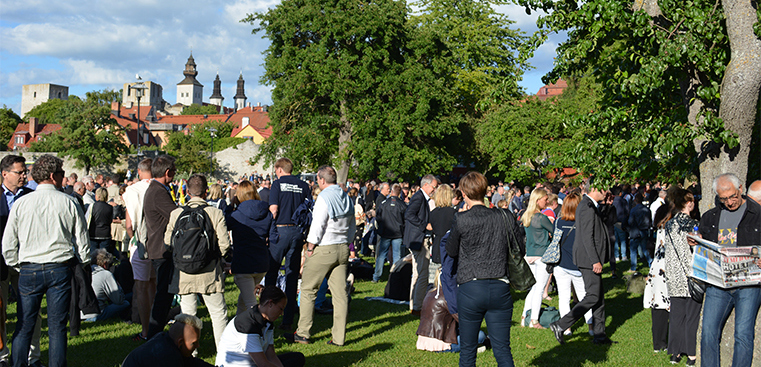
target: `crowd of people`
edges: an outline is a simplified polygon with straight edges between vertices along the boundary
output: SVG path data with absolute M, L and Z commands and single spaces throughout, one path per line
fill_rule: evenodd
M 293 163 L 285 157 L 274 162 L 274 176 L 251 173 L 235 182 L 211 181 L 199 173 L 178 181 L 173 157 L 164 155 L 138 162 L 137 174 L 122 181 L 119 177 L 65 175 L 62 159 L 44 154 L 29 169 L 21 156 L 7 155 L 0 162 L 4 195 L 0 196 L 0 221 L 2 237 L 2 296 L 0 365 L 41 366 L 39 345 L 42 295 L 47 295 L 47 321 L 49 332 L 48 366 L 66 366 L 67 331 L 76 336 L 81 322 L 99 322 L 115 317 L 142 327 L 131 339 L 142 344 L 124 358 L 123 366 L 210 366 L 196 356 L 203 324 L 196 314 L 201 300 L 209 312 L 216 351 L 215 366 L 304 366 L 305 356 L 296 352 L 277 354 L 274 348 L 276 331 L 291 343 L 310 344 L 315 311 L 332 314 L 333 324 L 327 344 L 337 348 L 347 343 L 347 320 L 354 279 L 349 268 L 363 257 L 374 257 L 371 282 L 382 282 L 386 264 L 410 263 L 409 313 L 420 318 L 417 349 L 460 353 L 460 366 L 475 366 L 478 352 L 491 348 L 499 366 L 513 366 L 510 338 L 516 269 L 508 265 L 517 250 L 533 283 L 526 296 L 519 327 L 549 330 L 562 345 L 578 320 L 585 320 L 593 345 L 615 344 L 605 332 L 604 272 L 617 279 L 616 261 L 629 262 L 629 273 L 648 272 L 643 305 L 651 309 L 654 352 L 668 351 L 671 362 L 718 366 L 721 329 L 732 308 L 736 310 L 733 366 L 751 366 L 755 321 L 761 302 L 761 286 L 726 289 L 708 285 L 703 303 L 693 300 L 687 287 L 695 241 L 686 236 L 690 233 L 726 246 L 761 246 L 761 181 L 751 184 L 746 196 L 737 176 L 723 173 L 712 182 L 717 206 L 699 216 L 696 189 L 656 184 L 622 185 L 602 190 L 589 178 L 577 187 L 562 183 L 542 183 L 532 187 L 500 182 L 493 186 L 480 172 L 469 172 L 450 184 L 428 174 L 417 183 L 339 181 L 334 167 L 320 166 L 312 183 L 293 175 Z M 544 301 L 549 299 L 557 290 L 560 318 L 544 326 L 540 321 Z M 235 315 L 228 320 L 224 278 L 231 275 L 239 291 Z M 18 321 L 10 344 L 5 325 L 7 304 L 15 295 Z M 548 261 L 545 255 L 555 248 L 560 261 Z M 325 306 L 325 291 L 330 290 L 332 306 Z M 702 308 L 703 333 L 696 335 Z M 485 319 L 488 336 L 479 329 Z M 429 269 L 437 269 L 431 285 Z

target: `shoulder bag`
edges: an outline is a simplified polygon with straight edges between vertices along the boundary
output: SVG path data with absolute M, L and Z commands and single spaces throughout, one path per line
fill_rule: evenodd
M 568 237 L 563 238 L 563 232 L 555 223 L 555 227 L 552 241 L 543 255 L 541 259 L 543 263 L 551 265 L 557 265 L 560 261 L 560 250 Z M 575 224 L 569 232 L 569 235 L 575 228 Z
M 680 264 L 687 279 L 688 292 L 690 296 L 695 302 L 702 303 L 704 297 L 706 286 L 704 282 L 695 279 L 689 276 L 679 256 L 675 246 L 671 237 L 671 233 L 667 230 L 666 232 L 669 236 L 670 242 L 675 252 L 677 259 Z
M 505 222 L 505 229 L 507 233 L 508 251 L 508 276 L 510 285 L 516 290 L 521 291 L 527 291 L 531 289 L 536 282 L 536 281 L 527 263 L 522 255 L 516 238 L 509 224 L 510 220 L 504 210 L 500 209 L 495 209 L 500 212 Z

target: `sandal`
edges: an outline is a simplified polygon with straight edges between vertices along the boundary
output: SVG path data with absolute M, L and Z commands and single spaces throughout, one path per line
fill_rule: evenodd
M 147 341 L 148 339 L 147 337 L 141 336 L 143 335 L 139 332 L 132 336 L 131 339 L 133 341 Z
M 538 320 L 531 320 L 530 326 L 531 328 L 540 329 L 547 329 L 541 325 Z

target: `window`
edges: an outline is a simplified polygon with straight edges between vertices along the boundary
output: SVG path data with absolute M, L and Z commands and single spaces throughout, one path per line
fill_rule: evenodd
M 20 135 L 17 135 L 16 137 L 15 144 L 18 145 L 23 145 L 24 143 L 24 136 Z
M 61 92 L 58 92 L 58 99 L 61 99 L 62 95 Z
M 36 98 L 37 97 L 37 93 L 36 90 L 33 94 L 33 98 Z

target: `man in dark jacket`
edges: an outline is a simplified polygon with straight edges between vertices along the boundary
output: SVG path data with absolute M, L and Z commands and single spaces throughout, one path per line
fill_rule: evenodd
M 169 291 L 169 286 L 174 275 L 174 267 L 171 252 L 164 243 L 164 236 L 171 212 L 177 207 L 172 198 L 168 185 L 173 181 L 176 170 L 174 163 L 175 157 L 163 155 L 156 158 L 151 165 L 151 171 L 153 179 L 145 193 L 143 211 L 147 234 L 146 247 L 148 256 L 151 261 L 156 274 L 156 291 L 150 317 L 150 326 L 147 335 L 149 339 L 163 331 L 172 304 L 173 296 Z
M 577 228 L 573 251 L 573 259 L 582 274 L 586 292 L 585 296 L 571 311 L 558 321 L 549 325 L 559 343 L 564 344 L 563 332 L 584 316 L 590 308 L 593 312 L 594 344 L 608 344 L 615 343 L 606 336 L 605 329 L 605 315 L 604 294 L 601 277 L 602 269 L 602 264 L 608 256 L 609 244 L 609 235 L 603 219 L 598 208 L 599 203 L 604 199 L 604 193 L 598 189 L 592 187 L 590 182 L 585 182 L 582 187 L 584 195 L 576 210 L 576 222 Z
M 429 215 L 434 206 L 432 195 L 438 186 L 438 180 L 432 175 L 426 175 L 421 180 L 420 189 L 411 197 L 409 205 L 405 213 L 405 222 L 403 240 L 404 245 L 409 248 L 413 256 L 412 260 L 413 272 L 410 300 L 410 309 L 412 314 L 419 316 L 428 287 L 429 247 L 430 237 L 426 238 L 425 232 L 429 224 Z
M 651 226 L 652 216 L 648 207 L 643 204 L 644 198 L 644 194 L 640 192 L 635 195 L 634 201 L 636 205 L 632 209 L 629 215 L 628 222 L 630 245 L 630 263 L 631 261 L 630 271 L 633 272 L 637 270 L 638 250 L 642 255 L 647 261 L 648 268 L 652 262 L 652 258 L 647 249 L 647 241 L 649 237 L 649 233 Z
M 382 275 L 384 263 L 388 254 L 390 246 L 392 250 L 393 265 L 401 256 L 401 248 L 404 225 L 404 217 L 406 209 L 406 205 L 399 196 L 401 193 L 401 186 L 398 184 L 394 184 L 388 197 L 377 206 L 376 211 L 376 222 L 378 226 L 379 243 L 376 252 L 376 256 L 375 271 L 373 277 L 373 282 L 377 282 Z
M 733 307 L 735 311 L 734 326 L 735 324 L 733 366 L 749 366 L 753 365 L 754 343 L 754 333 L 757 316 L 761 302 L 761 286 L 757 285 L 732 288 L 722 288 L 707 284 L 703 308 L 701 347 L 701 366 L 720 366 L 719 346 L 723 327 Z M 714 178 L 713 188 L 721 205 L 708 210 L 702 217 L 699 228 L 700 235 L 706 239 L 728 247 L 751 246 L 761 246 L 761 206 L 753 201 L 742 195 L 742 186 L 738 177 L 730 173 L 726 173 Z M 756 259 L 756 265 L 761 267 L 761 259 Z

